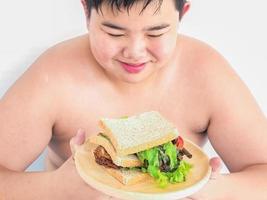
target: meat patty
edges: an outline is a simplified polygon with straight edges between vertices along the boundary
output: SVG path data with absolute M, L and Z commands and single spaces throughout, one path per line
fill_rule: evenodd
M 117 164 L 114 164 L 110 156 L 104 148 L 105 147 L 99 146 L 94 150 L 94 155 L 96 163 L 98 163 L 98 164 L 108 168 L 119 169 L 122 167 L 115 165 Z

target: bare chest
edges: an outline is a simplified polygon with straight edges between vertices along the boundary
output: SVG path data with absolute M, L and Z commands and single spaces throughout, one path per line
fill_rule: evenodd
M 70 155 L 69 144 L 70 138 L 74 136 L 76 132 L 79 128 L 83 128 L 88 136 L 96 134 L 100 131 L 98 127 L 98 122 L 101 117 L 114 117 L 129 116 L 148 111 L 154 110 L 158 111 L 169 120 L 174 123 L 182 136 L 191 140 L 200 145 L 202 145 L 205 140 L 205 132 L 208 122 L 208 115 L 207 110 L 204 105 L 204 100 L 201 94 L 195 93 L 197 94 L 188 93 L 189 95 L 182 91 L 178 92 L 174 92 L 176 89 L 168 88 L 166 92 L 161 95 L 156 93 L 147 95 L 136 95 L 135 97 L 127 98 L 121 98 L 117 95 L 108 95 L 95 92 L 87 95 L 76 96 L 65 101 L 68 103 L 65 105 L 59 120 L 54 127 L 53 137 L 49 145 L 49 159 L 57 166 L 61 165 Z

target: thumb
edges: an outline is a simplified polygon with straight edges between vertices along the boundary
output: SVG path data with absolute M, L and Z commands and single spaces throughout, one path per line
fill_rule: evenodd
M 220 158 L 218 157 L 214 157 L 210 159 L 210 162 L 209 162 L 212 169 L 212 171 L 210 179 L 216 179 L 220 173 L 220 171 L 222 167 L 222 162 Z
M 85 141 L 85 130 L 81 129 L 79 129 L 74 137 L 71 138 L 70 142 L 70 146 L 72 154 L 74 155 L 76 147 L 83 144 Z

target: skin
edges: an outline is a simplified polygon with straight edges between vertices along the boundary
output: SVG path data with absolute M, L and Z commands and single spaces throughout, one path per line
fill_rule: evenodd
M 267 125 L 265 117 L 248 89 L 221 55 L 204 43 L 176 32 L 179 22 L 179 14 L 175 9 L 172 1 L 164 1 L 159 13 L 154 14 L 155 7 L 152 3 L 140 16 L 141 5 L 138 4 L 131 8 L 129 14 L 125 11 L 113 14 L 104 4 L 102 10 L 104 15 L 93 10 L 87 24 L 90 33 L 61 43 L 49 49 L 42 55 L 33 64 L 8 91 L 0 101 L 0 147 L 0 195 L 10 199 L 18 198 L 25 199 L 87 199 L 108 199 L 109 197 L 94 190 L 84 183 L 77 173 L 71 156 L 76 146 L 82 144 L 85 138 L 98 132 L 98 119 L 102 117 L 115 117 L 128 116 L 151 110 L 157 110 L 176 125 L 182 136 L 202 146 L 208 138 L 231 172 L 228 176 L 219 174 L 221 162 L 218 158 L 211 159 L 213 174 L 208 184 L 199 192 L 187 199 L 261 199 L 266 196 L 267 162 L 267 154 L 263 154 L 267 145 Z M 48 154 L 46 160 L 46 172 L 30 173 L 23 172 L 47 146 Z M 133 74 L 124 70 L 121 62 L 132 64 L 145 63 L 145 67 L 141 72 Z M 162 24 L 168 24 L 168 28 L 152 31 L 147 29 Z M 119 30 L 102 25 L 104 22 L 125 28 L 125 30 Z M 186 13 L 191 4 L 187 3 L 182 14 Z M 250 187 L 252 180 L 258 187 Z M 123 36 L 115 37 L 108 34 L 118 34 Z M 159 38 L 154 36 L 164 33 Z

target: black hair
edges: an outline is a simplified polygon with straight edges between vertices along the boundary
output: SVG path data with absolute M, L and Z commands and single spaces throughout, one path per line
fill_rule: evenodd
M 94 8 L 98 11 L 100 10 L 101 12 L 101 5 L 104 3 L 108 5 L 113 9 L 111 10 L 117 9 L 115 10 L 121 11 L 121 9 L 126 9 L 128 12 L 132 6 L 136 3 L 143 1 L 143 7 L 141 11 L 142 12 L 144 11 L 149 4 L 156 0 L 86 0 L 87 7 L 89 15 L 90 15 L 91 12 L 90 11 Z M 181 14 L 185 3 L 186 3 L 186 0 L 173 0 L 175 5 L 175 7 Z M 157 10 L 159 9 L 163 1 L 164 0 L 157 0 L 159 4 Z M 182 15 L 180 14 L 180 18 L 181 20 Z M 168 1 L 170 0 L 166 0 Z

